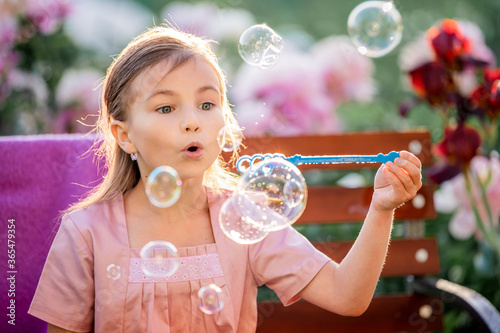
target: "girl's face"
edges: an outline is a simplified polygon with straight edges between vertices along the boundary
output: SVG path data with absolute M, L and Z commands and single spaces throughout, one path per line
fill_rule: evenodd
M 222 108 L 222 98 L 218 76 L 210 64 L 200 56 L 195 56 L 171 71 L 171 64 L 167 61 L 159 63 L 140 74 L 132 83 L 133 100 L 128 109 L 129 114 L 127 122 L 128 128 L 128 137 L 139 153 L 138 163 L 142 176 L 149 175 L 152 170 L 161 165 L 166 165 L 174 167 L 183 181 L 194 178 L 201 182 L 204 173 L 215 161 L 221 150 L 217 143 L 217 136 L 219 131 L 224 125 L 224 118 Z

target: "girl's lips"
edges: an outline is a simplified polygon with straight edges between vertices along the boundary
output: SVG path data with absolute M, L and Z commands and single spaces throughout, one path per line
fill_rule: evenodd
M 196 150 L 192 150 L 186 149 L 183 151 L 184 156 L 190 159 L 199 159 L 202 157 L 204 149 L 200 147 L 197 147 Z

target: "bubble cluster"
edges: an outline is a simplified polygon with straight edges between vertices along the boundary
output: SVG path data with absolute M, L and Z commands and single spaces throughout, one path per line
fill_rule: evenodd
M 360 53 L 369 57 L 380 57 L 386 55 L 396 47 L 400 42 L 402 38 L 403 28 L 402 17 L 392 1 L 365 1 L 355 7 L 349 15 L 347 24 L 348 32 L 352 42 Z
M 174 274 L 179 269 L 178 254 L 177 248 L 172 243 L 165 241 L 151 241 L 144 246 L 140 251 L 141 263 L 141 268 L 144 273 L 145 274 L 152 277 L 168 277 Z
M 221 288 L 214 284 L 210 284 L 199 289 L 198 294 L 198 298 L 199 306 L 200 310 L 207 314 L 213 314 L 217 312 L 221 311 L 224 306 L 224 302 L 222 290 Z
M 119 279 L 121 276 L 121 270 L 120 266 L 114 265 L 115 264 L 110 264 L 107 268 L 107 274 L 108 278 L 115 280 Z
M 230 238 L 239 244 L 250 244 L 258 242 L 265 238 L 269 232 L 280 230 L 294 223 L 301 215 L 305 208 L 307 200 L 307 187 L 304 178 L 298 169 L 291 163 L 281 158 L 271 158 L 252 165 L 242 176 L 239 181 L 235 192 L 222 206 L 219 217 L 219 221 L 222 231 Z
M 268 218 L 263 222 L 264 228 L 268 231 L 280 230 L 293 223 L 300 217 L 305 208 L 307 200 L 307 186 L 304 177 L 295 165 L 281 158 L 271 158 L 260 162 L 251 166 L 243 175 L 240 179 L 237 185 L 238 192 L 251 193 L 254 198 L 257 194 L 261 194 L 260 205 L 269 211 Z M 265 196 L 265 200 L 261 198 Z
M 157 207 L 164 208 L 171 206 L 176 203 L 180 196 L 182 182 L 179 177 L 177 171 L 171 167 L 167 166 L 159 166 L 152 171 L 149 176 L 146 185 L 146 194 L 151 203 Z
M 223 151 L 228 152 L 236 150 L 241 144 L 243 139 L 243 134 L 240 128 L 236 125 L 229 124 L 220 129 L 218 134 L 217 141 L 219 146 Z
M 279 59 L 280 54 L 284 46 L 284 42 L 281 36 L 280 36 L 270 28 L 263 24 L 259 24 L 250 27 L 243 32 L 239 40 L 238 50 L 243 60 L 250 65 L 259 67 L 262 69 L 266 69 L 272 67 Z

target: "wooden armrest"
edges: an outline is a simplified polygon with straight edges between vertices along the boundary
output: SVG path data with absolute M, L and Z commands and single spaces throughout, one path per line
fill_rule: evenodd
M 483 296 L 477 292 L 471 289 L 446 280 L 427 277 L 414 277 L 412 282 L 410 279 L 410 285 L 413 290 L 420 293 L 437 296 L 445 303 L 450 303 L 458 306 L 466 311 L 476 320 L 480 323 L 487 332 L 495 333 L 500 331 L 500 314 L 496 308 Z

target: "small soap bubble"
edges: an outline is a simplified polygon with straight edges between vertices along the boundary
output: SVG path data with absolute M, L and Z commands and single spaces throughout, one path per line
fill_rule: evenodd
M 121 270 L 120 266 L 114 265 L 115 264 L 110 264 L 107 268 L 107 274 L 108 278 L 115 280 L 119 279 L 121 276 Z
M 364 1 L 353 9 L 348 18 L 347 26 L 349 35 L 353 43 L 360 53 L 369 57 L 380 57 L 386 55 L 396 47 L 400 42 L 402 38 L 403 28 L 402 17 L 392 1 Z
M 220 129 L 218 134 L 217 141 L 219 146 L 223 151 L 228 152 L 236 150 L 241 144 L 243 139 L 243 134 L 240 128 L 236 125 L 227 125 Z
M 307 186 L 304 178 L 300 171 L 291 163 L 281 158 L 273 158 L 264 160 L 251 166 L 242 176 L 237 185 L 237 190 L 241 193 L 252 193 L 251 198 L 255 198 L 256 193 L 262 194 L 265 199 L 256 203 L 262 213 L 258 220 L 262 225 L 265 230 L 270 231 L 280 230 L 294 223 L 302 214 L 306 206 L 307 198 Z M 254 216 L 254 220 L 258 219 Z
M 199 306 L 200 310 L 207 314 L 213 314 L 217 312 L 221 311 L 224 306 L 224 302 L 222 290 L 221 288 L 214 284 L 210 284 L 199 289 L 198 294 L 198 298 Z
M 261 24 L 252 26 L 243 32 L 239 40 L 238 50 L 243 60 L 250 65 L 259 67 L 262 69 L 266 69 L 272 67 L 279 59 L 280 54 L 284 46 L 284 42 L 281 36 L 280 36 L 270 28 L 263 24 Z
M 222 206 L 219 215 L 219 221 L 221 229 L 227 237 L 240 244 L 253 244 L 259 242 L 267 236 L 268 232 L 264 229 L 260 220 L 263 214 L 257 198 L 250 199 L 246 193 L 236 193 L 226 200 Z
M 179 177 L 177 171 L 171 167 L 167 166 L 159 166 L 152 171 L 148 178 L 146 185 L 146 194 L 152 204 L 160 208 L 165 208 L 171 206 L 176 203 L 180 196 L 182 182 Z
M 147 275 L 153 277 L 168 277 L 176 273 L 179 267 L 177 248 L 172 243 L 165 241 L 151 241 L 144 246 L 140 251 L 141 263 L 141 270 Z

